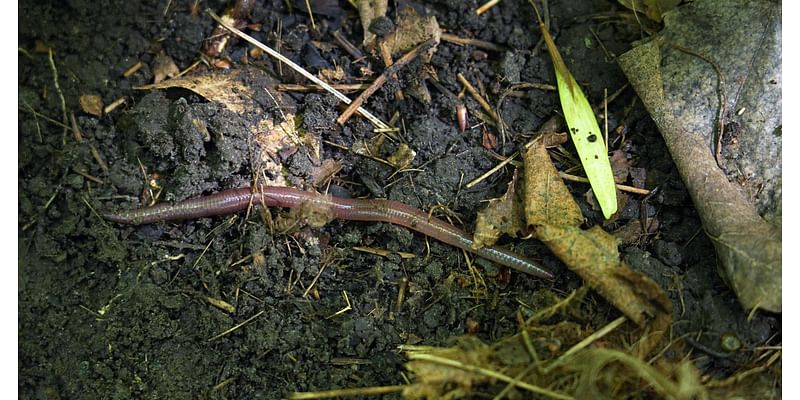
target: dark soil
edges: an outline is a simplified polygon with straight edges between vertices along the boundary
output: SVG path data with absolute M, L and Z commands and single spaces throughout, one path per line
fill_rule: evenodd
M 249 131 L 253 116 L 239 115 L 187 91 L 135 91 L 132 87 L 153 82 L 153 60 L 162 49 L 183 69 L 192 64 L 215 25 L 202 9 L 224 10 L 225 1 L 199 1 L 199 15 L 191 15 L 191 1 L 73 1 L 23 1 L 19 5 L 19 103 L 19 398 L 282 398 L 294 391 L 401 384 L 404 359 L 396 347 L 404 342 L 444 346 L 478 322 L 474 335 L 488 342 L 516 332 L 518 300 L 529 300 L 539 288 L 572 291 L 582 283 L 538 242 L 516 240 L 515 249 L 539 261 L 559 276 L 553 283 L 513 273 L 478 259 L 486 287 L 476 286 L 460 251 L 400 227 L 384 224 L 335 221 L 320 229 L 303 228 L 281 233 L 267 228 L 260 213 L 131 227 L 108 224 L 96 212 L 140 205 L 145 181 L 142 169 L 159 173 L 160 201 L 174 201 L 249 184 L 258 162 Z M 610 127 L 626 123 L 625 141 L 612 132 L 609 142 L 645 173 L 647 188 L 660 187 L 645 209 L 661 223 L 658 233 L 622 248 L 627 261 L 669 290 L 675 306 L 675 336 L 703 331 L 697 342 L 714 351 L 723 333 L 735 333 L 747 347 L 780 341 L 780 317 L 758 314 L 750 321 L 717 274 L 713 250 L 657 130 L 629 89 L 610 106 Z M 367 101 L 366 108 L 387 120 L 397 111 L 405 128 L 401 133 L 416 154 L 411 171 L 398 174 L 382 163 L 324 144 L 321 158 L 341 160 L 343 167 L 331 187 L 338 195 L 384 197 L 427 209 L 444 204 L 471 228 L 484 200 L 502 195 L 514 169 L 508 168 L 469 191 L 463 185 L 498 163 L 484 146 L 482 125 L 460 133 L 454 120 L 454 100 L 429 84 L 433 104 L 396 100 L 393 93 L 421 75 L 422 65 L 415 61 Z M 481 59 L 473 47 L 441 43 L 431 63 L 445 89 L 458 94 L 457 72 L 482 85 L 492 103 L 514 82 L 554 83 L 553 70 L 527 0 L 506 0 L 482 16 L 476 16 L 474 2 L 440 0 L 419 7 L 455 35 L 490 41 L 510 50 Z M 611 93 L 626 83 L 612 56 L 622 54 L 639 35 L 638 27 L 591 16 L 618 10 L 616 1 L 550 1 L 550 12 L 557 45 L 592 102 L 601 102 L 605 87 Z M 351 78 L 368 66 L 379 73 L 384 65 L 375 59 L 356 61 L 335 45 L 322 51 L 309 42 L 335 43 L 330 33 L 339 28 L 352 43 L 361 44 L 362 30 L 355 10 L 346 2 L 311 2 L 333 6 L 315 16 L 316 32 L 302 8 L 288 9 L 286 0 L 259 1 L 248 22 L 262 25 L 253 35 L 273 46 L 280 21 L 283 53 L 313 72 L 339 64 Z M 282 96 L 282 106 L 303 116 L 303 130 L 345 147 L 372 135 L 370 125 L 356 117 L 342 127 L 336 125 L 337 103 L 330 95 L 293 93 Z M 501 112 L 510 129 L 505 141 L 498 137 L 497 153 L 510 154 L 559 109 L 555 92 L 530 90 L 505 98 Z M 234 66 L 285 83 L 305 82 L 267 57 L 240 64 L 248 47 L 235 40 L 226 52 Z M 310 181 L 316 165 L 302 151 L 282 157 L 284 179 L 298 186 Z M 746 353 L 720 358 L 712 352 L 696 359 L 702 372 L 725 377 L 749 359 Z M 35 51 L 38 43 L 53 49 L 58 81 L 68 112 L 74 112 L 84 141 L 44 117 L 61 122 L 63 113 L 47 53 Z M 80 95 L 99 94 L 106 104 L 125 95 L 129 102 L 100 119 L 80 111 Z M 640 197 L 632 196 L 609 231 L 640 218 Z M 601 223 L 599 212 L 585 201 L 586 185 L 571 184 L 591 224 Z M 357 245 L 414 253 L 416 258 L 384 257 L 352 250 Z M 618 313 L 597 297 L 607 315 L 585 323 L 600 326 Z M 255 100 L 277 119 L 281 115 L 269 98 Z M 233 313 L 210 304 L 209 297 L 236 306 Z M 145 66 L 127 79 L 121 73 L 140 60 Z M 203 139 L 192 123 L 200 119 L 212 135 Z M 404 303 L 395 303 L 403 279 L 409 279 Z M 93 157 L 90 144 L 110 166 L 106 172 Z M 470 97 L 465 100 L 470 112 L 481 109 Z M 246 324 L 222 337 L 218 335 L 247 320 Z M 276 219 L 286 212 L 270 210 Z

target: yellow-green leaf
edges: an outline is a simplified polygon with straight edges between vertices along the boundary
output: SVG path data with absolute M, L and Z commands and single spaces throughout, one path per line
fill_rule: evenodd
M 600 130 L 592 108 L 582 91 L 564 62 L 544 24 L 540 22 L 540 27 L 555 69 L 560 100 L 565 119 L 572 139 L 588 179 L 605 218 L 610 218 L 617 210 L 616 188 L 608 156 L 603 134 Z

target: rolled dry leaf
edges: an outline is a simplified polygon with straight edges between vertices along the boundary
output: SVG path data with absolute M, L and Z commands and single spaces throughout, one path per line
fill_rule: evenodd
M 658 37 L 631 50 L 619 58 L 620 64 L 660 131 L 697 209 L 706 233 L 715 245 L 722 276 L 732 288 L 745 310 L 757 308 L 775 312 L 781 312 L 782 285 L 781 184 L 781 34 L 780 3 L 742 0 L 716 1 L 695 1 L 664 16 L 665 29 Z M 722 153 L 721 162 L 731 175 L 719 167 L 715 158 L 720 115 L 724 122 L 735 122 L 740 126 L 737 144 L 729 143 Z M 743 116 L 735 115 L 732 111 L 746 106 L 748 110 Z M 708 60 L 717 64 L 722 76 L 718 75 Z M 721 98 L 726 109 L 730 112 L 720 113 Z M 737 176 L 738 171 L 745 171 L 747 175 Z

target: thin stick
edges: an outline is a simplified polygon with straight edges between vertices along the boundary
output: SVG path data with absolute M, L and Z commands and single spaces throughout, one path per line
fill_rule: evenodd
M 290 395 L 289 399 L 296 400 L 315 399 L 339 397 L 360 396 L 371 396 L 398 392 L 408 387 L 408 385 L 396 385 L 392 386 L 383 386 L 359 388 L 354 388 L 336 389 L 324 391 L 312 392 L 295 392 Z
M 305 2 L 310 20 L 311 20 L 312 29 L 316 31 L 317 30 L 314 19 L 312 9 L 309 0 L 305 0 Z
M 58 79 L 58 73 L 53 56 L 54 53 L 51 47 L 48 51 L 49 62 L 51 67 L 53 78 L 53 82 L 60 99 L 63 116 L 63 122 L 65 126 L 69 123 L 67 114 L 66 105 L 65 99 L 60 87 Z M 68 129 L 65 127 L 63 131 L 62 138 L 62 144 L 66 145 L 66 133 Z
M 251 322 L 261 315 L 266 311 L 262 310 L 257 313 L 251 317 L 244 321 L 224 331 L 223 332 L 208 339 L 209 342 L 213 341 L 222 337 L 234 331 Z
M 141 69 L 144 65 L 141 61 L 139 61 L 133 65 L 123 72 L 123 77 L 128 78 L 134 74 Z
M 27 109 L 22 108 L 18 108 L 19 111 L 29 112 L 37 118 L 41 118 L 50 123 L 54 125 L 59 126 L 65 129 L 70 129 L 70 126 L 67 125 L 52 118 L 40 113 L 34 109 L 26 102 L 24 102 L 27 108 Z
M 294 84 L 278 84 L 274 87 L 279 91 L 298 92 L 307 93 L 325 91 L 325 89 L 318 85 L 312 84 L 308 85 Z M 364 90 L 368 88 L 369 84 L 334 84 L 330 86 L 342 92 L 348 92 Z
M 373 82 L 370 87 L 361 93 L 335 121 L 341 125 L 343 125 L 357 109 L 360 110 L 360 106 L 366 99 L 383 85 L 388 77 L 398 71 L 418 56 L 418 54 L 426 50 L 435 44 L 435 39 L 431 38 L 422 43 L 407 53 L 390 66 L 377 78 Z
M 441 36 L 441 40 L 452 43 L 462 45 L 469 45 L 491 51 L 498 52 L 502 52 L 506 50 L 503 47 L 490 42 L 476 39 L 464 38 L 451 34 L 442 32 Z
M 121 105 L 126 102 L 127 98 L 124 96 L 122 96 L 108 105 L 103 109 L 103 114 L 107 114 L 106 115 L 110 113 Z
M 469 182 L 465 187 L 469 189 L 473 187 L 493 174 L 506 165 L 514 160 L 519 154 L 519 152 L 515 152 L 504 160 L 497 164 L 497 165 L 478 177 Z
M 103 172 L 106 174 L 110 173 L 109 172 L 109 167 L 108 165 L 102 157 L 102 156 L 95 146 L 94 147 L 93 143 L 89 143 L 89 145 L 90 151 Z
M 91 175 L 84 171 L 82 171 L 73 167 L 73 171 L 87 179 L 94 182 L 102 185 L 104 183 L 102 179 L 96 177 Z
M 53 201 L 63 188 L 59 187 L 57 189 L 46 202 L 44 206 L 39 210 L 38 215 L 34 216 L 24 227 L 23 225 L 22 231 L 26 231 L 29 228 L 38 220 L 39 216 L 43 215 L 45 211 L 49 208 Z M 91 209 L 94 213 L 94 209 L 89 205 L 90 211 Z M 95 211 L 95 214 L 99 216 Z
M 70 113 L 70 117 L 71 129 L 73 133 L 73 136 L 78 143 L 81 143 L 83 140 L 82 134 L 80 128 L 77 123 L 74 113 Z
M 394 63 L 393 58 L 392 60 L 391 52 L 385 40 L 379 42 L 379 46 L 380 54 L 386 68 L 391 67 Z M 395 93 L 396 98 L 400 101 L 404 101 L 404 95 L 401 89 L 398 88 Z M 391 75 L 391 79 L 398 80 L 398 77 L 396 73 Z
M 520 153 L 516 152 L 507 157 L 495 166 L 478 177 L 469 182 L 465 187 L 468 189 L 473 187 L 493 174 L 508 164 L 514 162 L 514 160 Z M 621 191 L 642 195 L 648 195 L 652 192 L 649 190 L 621 184 L 615 184 L 616 188 Z M 583 183 L 589 183 L 588 178 L 573 175 L 563 172 L 559 172 L 559 176 L 563 179 L 569 181 Z
M 471 84 L 461 73 L 457 73 L 457 78 L 470 94 L 481 106 L 493 119 L 497 121 L 499 125 L 503 124 L 496 112 L 492 108 L 489 104 Z
M 608 95 L 607 88 L 604 88 L 604 98 L 603 109 L 604 129 L 605 147 L 608 152 Z
M 493 7 L 501 1 L 499 0 L 489 0 L 478 8 L 476 11 L 476 15 L 480 15 L 484 13 Z
M 616 188 L 622 191 L 637 194 L 644 195 L 648 195 L 652 192 L 646 189 L 643 189 L 621 184 L 615 184 Z M 559 171 L 559 175 L 562 179 L 575 182 L 585 183 L 589 183 L 588 179 L 583 177 L 572 175 Z
M 292 61 L 276 51 L 260 42 L 254 38 L 246 34 L 224 21 L 211 10 L 207 8 L 206 13 L 212 17 L 216 22 L 231 32 L 264 51 L 273 57 L 286 64 L 305 77 L 324 88 L 335 96 L 340 100 L 348 104 L 353 102 L 346 96 Z M 389 126 L 371 113 L 360 106 L 358 110 L 361 114 L 379 128 L 384 128 L 388 130 Z
M 363 59 L 364 57 L 363 53 L 354 45 L 350 42 L 343 36 L 339 30 L 337 30 L 331 33 L 338 45 L 343 48 L 347 52 L 356 60 Z

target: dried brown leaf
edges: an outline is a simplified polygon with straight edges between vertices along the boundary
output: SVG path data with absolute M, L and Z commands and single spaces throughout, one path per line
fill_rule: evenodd
M 83 111 L 87 113 L 98 117 L 102 116 L 103 103 L 102 98 L 98 95 L 80 95 L 79 102 L 81 107 Z
M 493 245 L 502 234 L 506 234 L 512 237 L 517 237 L 518 233 L 523 232 L 525 229 L 522 222 L 524 217 L 523 208 L 516 194 L 516 190 L 518 174 L 517 175 L 516 170 L 505 194 L 500 198 L 491 200 L 486 208 L 478 213 L 476 220 L 476 226 L 474 236 L 474 247 L 479 248 Z
M 153 70 L 154 76 L 154 83 L 157 84 L 163 81 L 167 78 L 172 78 L 178 76 L 181 72 L 171 57 L 163 50 L 157 54 L 154 60 Z
M 611 152 L 610 159 L 611 166 L 614 177 L 615 183 L 624 183 L 628 176 L 629 172 L 631 168 L 630 164 L 624 151 L 620 150 L 615 150 Z
M 337 82 L 343 80 L 345 77 L 345 73 L 340 65 L 336 65 L 335 67 L 330 69 L 324 68 L 319 71 L 320 78 L 329 83 L 332 82 Z
M 388 35 L 385 42 L 393 55 L 397 56 L 406 53 L 425 41 L 434 37 L 436 44 L 430 49 L 419 56 L 423 63 L 429 63 L 434 53 L 441 38 L 441 30 L 435 16 L 420 16 L 414 8 L 410 7 L 404 7 L 399 12 L 397 27 L 393 33 Z
M 642 238 L 648 235 L 653 235 L 657 232 L 660 225 L 659 221 L 653 217 L 647 220 L 647 232 L 645 233 L 642 228 L 642 221 L 638 220 L 632 220 L 623 226 L 613 232 L 613 234 L 622 245 L 628 245 L 640 242 Z
M 319 167 L 315 167 L 312 173 L 315 188 L 318 187 L 326 183 L 336 174 L 341 170 L 343 166 L 341 161 L 332 159 L 325 159 Z
M 404 143 L 399 146 L 397 150 L 387 158 L 388 162 L 397 169 L 400 170 L 408 168 L 412 163 L 417 153 L 406 144 Z
M 148 85 L 141 86 L 136 88 L 141 90 L 154 89 L 162 89 L 179 87 L 189 90 L 211 101 L 216 101 L 222 103 L 231 111 L 237 113 L 243 113 L 247 111 L 256 109 L 257 105 L 253 102 L 253 91 L 250 86 L 246 85 L 238 79 L 239 73 L 238 71 L 228 73 L 221 71 L 214 71 L 204 75 L 197 75 L 189 77 L 182 77 Z
M 584 219 L 579 207 L 574 201 L 569 191 L 563 183 L 551 161 L 542 140 L 537 138 L 535 143 L 529 147 L 524 157 L 525 169 L 525 212 L 528 225 L 535 226 L 547 224 L 571 226 L 581 224 Z
M 585 280 L 587 284 L 599 293 L 628 317 L 639 325 L 644 326 L 654 317 L 669 315 L 671 311 L 671 304 L 665 293 L 653 280 L 642 274 L 631 270 L 619 257 L 617 239 L 597 226 L 584 230 L 576 226 L 564 226 L 544 225 L 537 228 L 537 237 L 544 242 L 553 253 L 568 265 L 568 267 Z
M 283 167 L 279 160 L 298 151 L 303 142 L 295 127 L 293 115 L 289 114 L 287 119 L 280 123 L 277 123 L 269 118 L 265 118 L 259 121 L 254 133 L 254 138 L 260 151 L 259 167 L 269 176 L 276 177 L 272 184 L 287 185 L 283 178 Z
M 704 230 L 714 244 L 722 277 L 730 284 L 745 309 L 759 308 L 780 313 L 782 306 L 782 234 L 781 230 L 782 190 L 782 120 L 781 7 L 779 3 L 735 0 L 726 2 L 708 1 L 691 2 L 667 15 L 663 32 L 653 40 L 641 44 L 618 58 L 620 65 L 659 129 L 702 221 Z M 729 112 L 746 106 L 747 112 L 740 118 L 724 117 L 739 124 L 739 143 L 726 147 L 720 160 L 727 172 L 721 168 L 709 143 L 716 143 L 721 103 Z M 674 46 L 702 54 L 716 63 L 721 76 L 707 62 Z M 739 180 L 743 171 L 747 171 L 745 180 Z M 743 59 L 740 54 L 753 54 Z
M 528 224 L 534 227 L 536 237 L 547 245 L 549 249 L 571 269 L 585 280 L 588 285 L 599 293 L 629 318 L 640 326 L 649 328 L 655 333 L 639 344 L 641 351 L 645 353 L 651 350 L 671 321 L 671 304 L 664 291 L 651 279 L 640 273 L 633 271 L 620 259 L 617 240 L 598 226 L 585 230 L 580 228 L 583 218 L 577 205 L 559 177 L 541 141 L 531 146 L 525 154 L 526 196 L 526 216 Z

